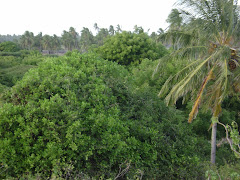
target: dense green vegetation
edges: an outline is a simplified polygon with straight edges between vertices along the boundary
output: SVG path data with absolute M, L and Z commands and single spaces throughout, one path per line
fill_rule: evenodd
M 148 87 L 137 90 L 127 70 L 116 64 L 99 58 L 95 55 L 81 55 L 77 53 L 73 53 L 67 57 L 47 59 L 46 63 L 41 63 L 38 68 L 33 69 L 24 76 L 23 80 L 19 81 L 3 98 L 6 102 L 1 109 L 1 138 L 0 142 L 2 149 L 0 156 L 8 176 L 22 175 L 27 172 L 31 174 L 41 173 L 43 177 L 67 175 L 65 168 L 69 168 L 70 174 L 75 175 L 81 171 L 85 174 L 95 177 L 102 177 L 107 178 L 115 176 L 118 171 L 119 165 L 125 162 L 132 163 L 128 177 L 132 178 L 139 168 L 148 177 L 185 177 L 185 174 L 191 177 L 191 171 L 200 176 L 202 172 L 197 170 L 203 152 L 197 153 L 197 138 L 191 135 L 190 127 L 183 123 L 184 119 L 180 112 L 168 108 L 159 100 L 155 94 L 150 92 Z
M 164 56 L 167 52 L 166 48 L 160 43 L 155 43 L 147 34 L 143 32 L 139 33 L 134 33 L 123 31 L 122 33 L 118 33 L 114 36 L 111 37 L 106 40 L 103 46 L 100 46 L 97 50 L 98 53 L 105 59 L 116 62 L 122 65 L 138 64 L 144 59 L 156 60 Z
M 135 26 L 133 32 L 122 31 L 119 24 L 118 27 L 100 28 L 95 24 L 96 36 L 86 27 L 79 33 L 72 27 L 67 31 L 63 31 L 62 37 L 39 34 L 35 36 L 32 32 L 27 31 L 21 36 L 0 36 L 0 85 L 0 179 L 162 179 L 240 179 L 239 149 L 240 139 L 237 124 L 240 124 L 239 80 L 238 31 L 239 25 L 237 21 L 239 13 L 232 1 L 221 0 L 197 1 L 184 0 L 179 4 L 191 3 L 187 5 L 201 7 L 194 18 L 185 18 L 196 14 L 189 13 L 183 8 L 173 10 L 166 21 L 171 24 L 166 32 L 160 29 L 150 35 L 141 27 Z M 211 143 L 211 128 L 213 123 L 221 123 L 216 132 L 216 156 L 215 165 L 210 163 Z M 167 93 L 170 101 L 175 103 L 167 107 L 162 96 Z M 191 124 L 186 123 L 190 113 L 197 115 Z M 227 127 L 232 147 L 227 143 L 225 127 Z M 204 97 L 196 107 L 196 97 Z M 208 9 L 208 15 L 199 13 Z M 232 13 L 223 14 L 232 8 Z M 58 50 L 68 51 L 65 55 Z M 219 23 L 214 24 L 212 19 Z M 211 103 L 205 103 L 212 99 Z M 234 21 L 229 20 L 234 17 Z M 165 48 L 163 44 L 170 48 Z
M 0 52 L 16 52 L 20 50 L 16 43 L 14 43 L 10 41 L 8 41 L 0 43 Z

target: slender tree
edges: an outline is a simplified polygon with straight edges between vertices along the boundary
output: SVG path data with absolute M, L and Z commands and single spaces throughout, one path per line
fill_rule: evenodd
M 52 39 L 50 35 L 44 35 L 42 39 L 42 46 L 44 50 L 51 50 L 52 48 Z
M 43 35 L 42 37 L 42 33 L 41 31 L 38 35 L 34 36 L 34 46 L 33 44 L 34 48 L 35 48 L 41 51 L 42 49 L 42 44 L 41 43 L 42 39 Z
M 111 25 L 109 26 L 109 30 L 108 30 L 110 35 L 113 36 L 115 33 L 114 27 Z
M 97 32 L 98 33 L 100 29 L 97 24 L 96 22 L 94 25 L 94 28 Z
M 74 28 L 72 27 L 70 27 L 69 32 L 71 36 L 72 40 L 70 41 L 72 41 L 72 45 L 74 49 L 77 49 L 78 47 L 78 34 Z
M 87 52 L 90 46 L 94 44 L 94 37 L 92 33 L 89 29 L 84 27 L 82 31 L 81 30 L 80 43 L 80 50 L 83 52 Z
M 138 34 L 143 33 L 144 33 L 144 29 L 140 26 L 140 27 L 136 25 L 134 27 L 134 33 Z
M 20 39 L 20 43 L 22 47 L 22 48 L 26 49 L 30 49 L 28 50 L 32 49 L 34 42 L 34 34 L 32 32 L 26 31 L 25 32 L 21 37 Z
M 178 9 L 172 9 L 172 10 L 168 17 L 166 21 L 169 23 L 170 23 L 170 28 L 173 29 L 178 29 L 182 26 L 183 18 L 181 15 L 181 14 Z
M 103 45 L 104 41 L 105 38 L 109 36 L 109 33 L 108 29 L 104 28 L 101 28 L 95 37 L 95 41 L 99 47 L 100 46 Z
M 72 42 L 72 37 L 70 33 L 64 30 L 62 36 L 61 40 L 62 39 L 63 46 L 64 44 L 65 49 L 70 50 L 72 50 L 73 40 Z
M 59 49 L 60 49 L 61 45 L 61 42 L 59 37 L 55 34 L 54 34 L 52 38 L 52 46 L 54 51 L 55 49 L 55 51 Z
M 122 32 L 121 26 L 118 24 L 116 27 L 116 32 Z

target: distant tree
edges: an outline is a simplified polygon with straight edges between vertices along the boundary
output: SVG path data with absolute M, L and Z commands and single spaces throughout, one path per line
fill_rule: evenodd
M 116 32 L 122 32 L 121 26 L 118 24 L 116 27 Z
M 95 42 L 96 42 L 98 46 L 103 45 L 103 43 L 105 39 L 105 38 L 109 36 L 109 32 L 108 29 L 105 28 L 101 28 L 95 37 Z
M 156 32 L 152 32 L 150 36 L 154 42 L 157 42 L 158 40 L 158 36 Z
M 172 9 L 172 10 L 168 17 L 166 21 L 169 23 L 170 23 L 170 24 L 169 28 L 174 29 L 179 29 L 181 27 L 183 20 L 183 16 L 182 18 L 181 14 L 178 9 Z
M 32 32 L 26 31 L 25 32 L 21 37 L 20 40 L 20 44 L 22 48 L 30 50 L 30 48 L 31 50 L 34 44 L 34 34 Z
M 98 33 L 100 28 L 98 26 L 96 22 L 94 25 L 94 28 L 97 32 Z
M 94 44 L 94 37 L 92 33 L 89 29 L 84 27 L 82 31 L 81 30 L 80 41 L 80 48 L 81 52 L 87 52 L 90 47 L 90 46 Z
M 34 48 L 36 48 L 40 50 L 41 52 L 42 48 L 42 43 L 41 43 L 43 35 L 42 36 L 42 32 L 41 31 L 38 35 L 34 36 L 34 45 L 33 43 Z
M 44 35 L 42 39 L 42 46 L 44 50 L 51 50 L 52 48 L 52 39 L 50 35 Z
M 52 46 L 53 50 L 57 50 L 61 48 L 61 42 L 59 37 L 55 34 L 54 34 L 52 38 Z
M 72 45 L 74 49 L 77 49 L 78 47 L 78 34 L 74 28 L 72 27 L 70 27 L 69 32 L 72 38 L 71 42 L 72 40 L 72 44 L 71 47 Z
M 134 27 L 134 33 L 138 34 L 143 33 L 144 33 L 144 29 L 142 27 L 138 27 L 136 24 Z
M 63 44 L 65 48 L 65 49 L 70 50 L 72 50 L 72 43 L 73 45 L 72 37 L 70 33 L 64 30 L 61 38 Z
M 17 35 L 13 34 L 15 35 L 11 35 L 7 34 L 9 35 L 0 35 L 0 43 L 3 42 L 7 41 L 11 41 L 17 43 L 21 36 L 22 35 Z
M 115 34 L 115 31 L 113 26 L 111 24 L 109 27 L 109 31 L 108 29 L 110 36 L 111 34 L 111 36 Z

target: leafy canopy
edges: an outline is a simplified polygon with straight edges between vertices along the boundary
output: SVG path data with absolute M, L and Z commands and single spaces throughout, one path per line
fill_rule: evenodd
M 158 59 L 166 54 L 167 52 L 166 48 L 160 43 L 155 43 L 147 34 L 142 32 L 140 33 L 133 33 L 124 31 L 121 33 L 116 33 L 115 35 L 108 38 L 103 45 L 98 48 L 97 51 L 101 56 L 103 58 L 112 61 L 116 62 L 122 65 L 139 64 L 143 59 L 147 58 L 151 60 L 155 60 Z
M 0 52 L 16 52 L 20 50 L 20 49 L 16 43 L 9 41 L 4 42 L 0 43 Z
M 131 170 L 127 175 L 131 180 L 138 170 L 144 171 L 145 178 L 159 179 L 169 177 L 187 177 L 195 176 L 199 172 L 197 167 L 200 158 L 196 151 L 196 138 L 185 135 L 191 133 L 182 122 L 183 118 L 179 112 L 167 108 L 149 88 L 137 90 L 131 82 L 131 77 L 126 69 L 118 64 L 104 60 L 93 54 L 87 54 L 81 55 L 73 51 L 66 56 L 48 59 L 40 64 L 37 68 L 31 70 L 2 98 L 5 102 L 0 109 L 0 159 L 3 168 L 7 170 L 0 177 L 5 178 L 10 176 L 19 177 L 26 173 L 35 175 L 39 172 L 43 179 L 53 176 L 60 177 L 83 173 L 99 179 L 102 174 L 104 178 L 114 177 L 119 170 L 119 165 L 126 161 L 131 164 Z

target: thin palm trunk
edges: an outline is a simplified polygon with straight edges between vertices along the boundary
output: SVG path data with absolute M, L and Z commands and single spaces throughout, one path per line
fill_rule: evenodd
M 215 164 L 216 154 L 216 141 L 217 127 L 217 123 L 215 123 L 212 125 L 212 129 L 211 144 L 211 162 L 213 166 Z

